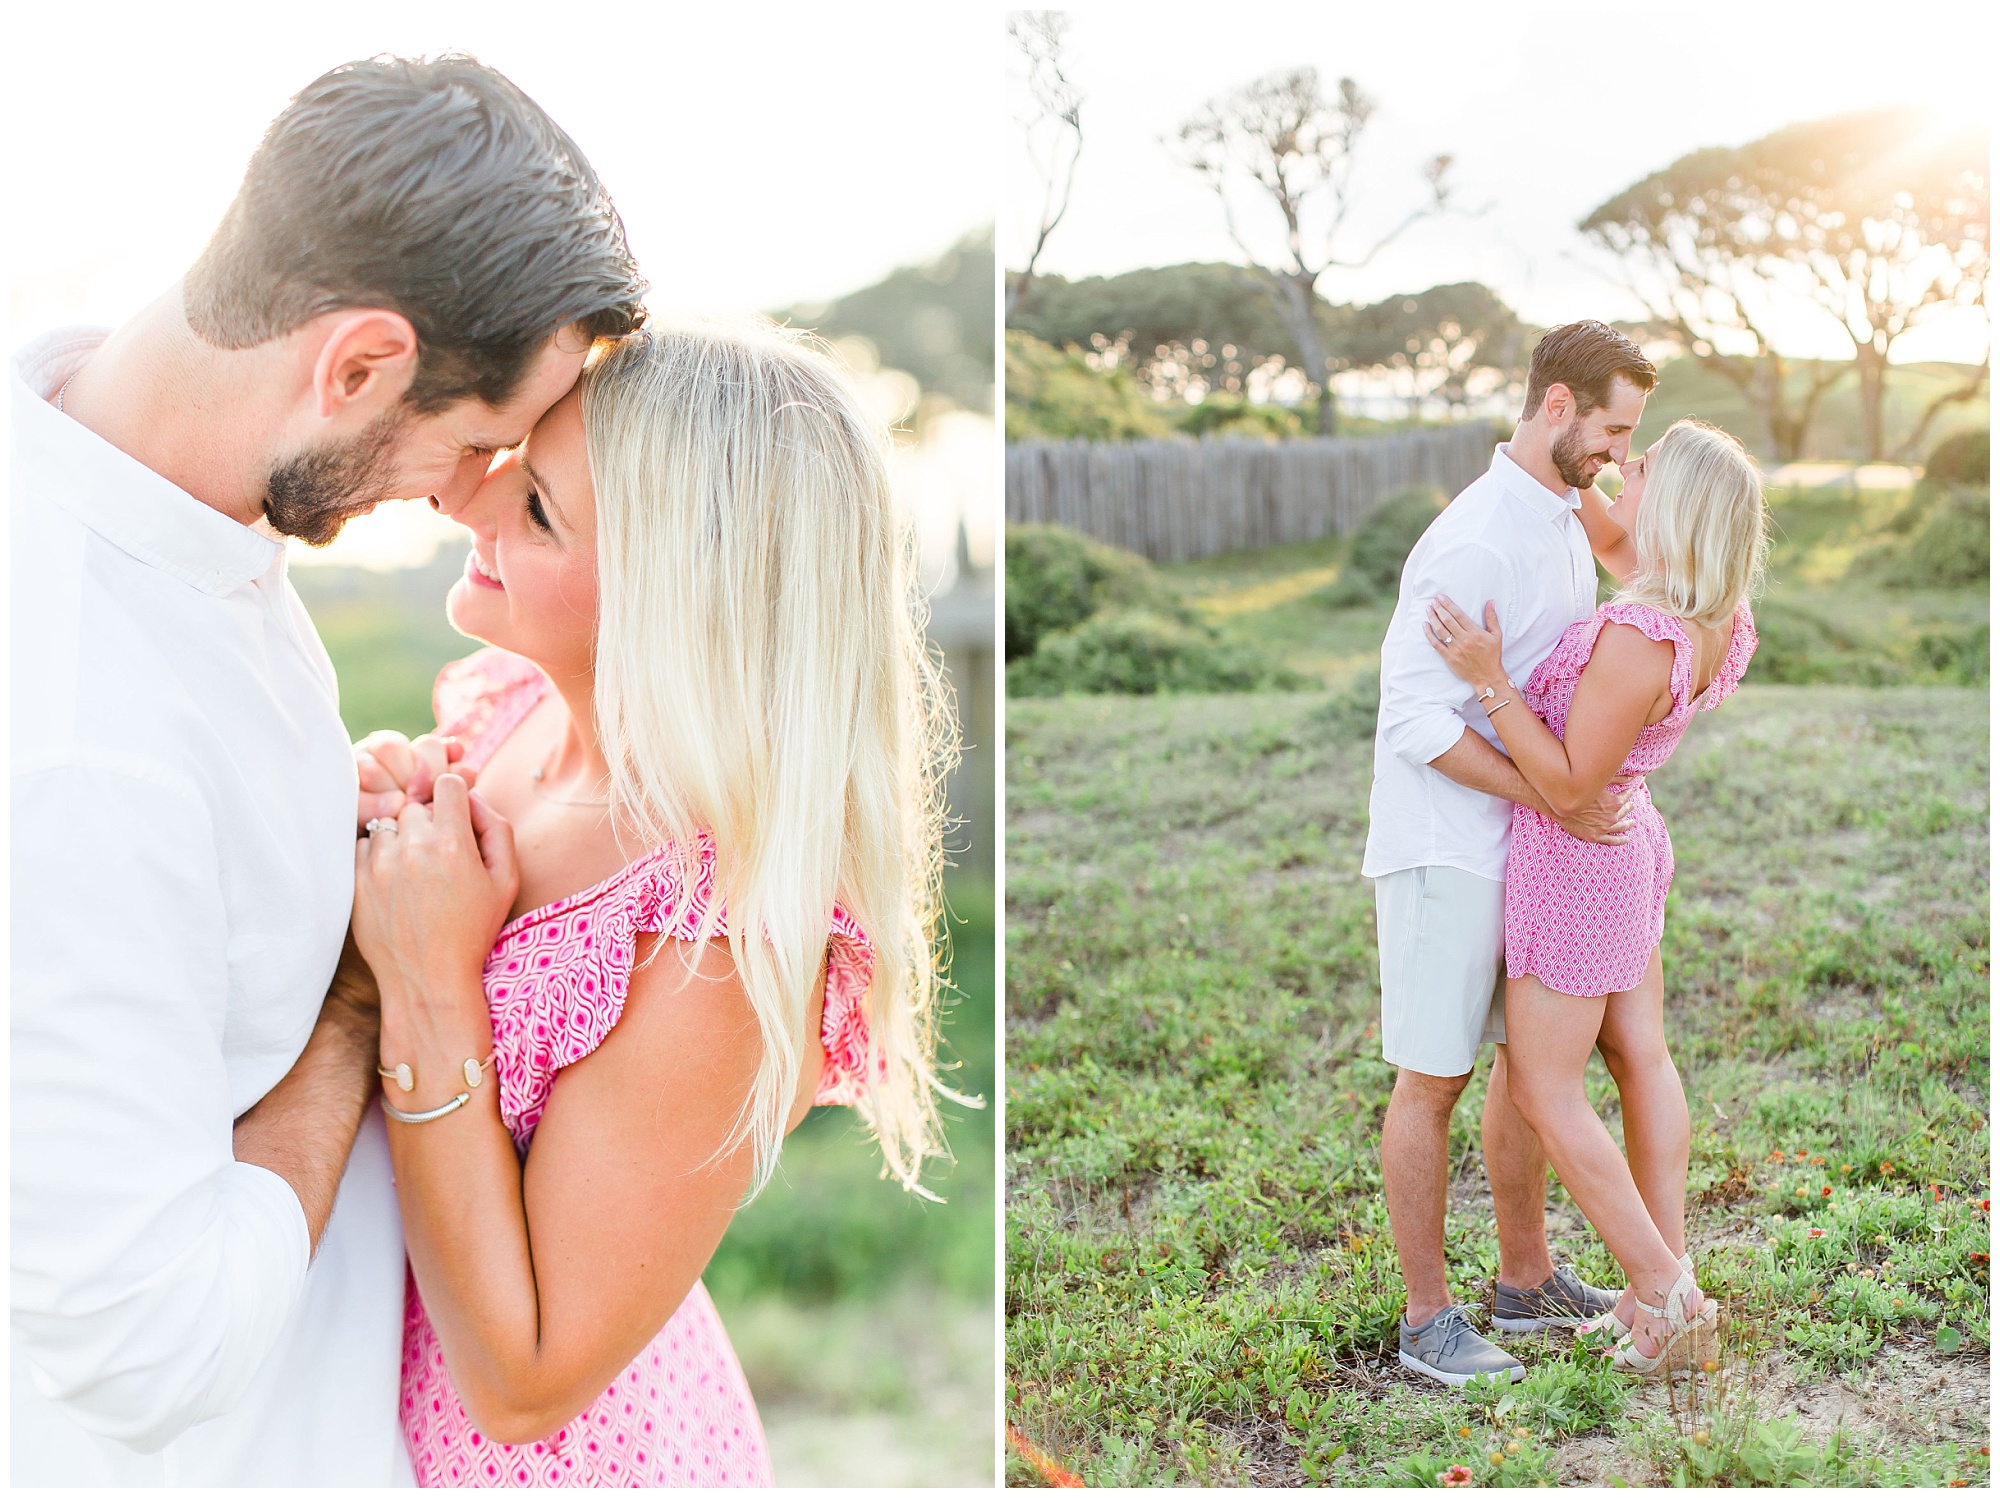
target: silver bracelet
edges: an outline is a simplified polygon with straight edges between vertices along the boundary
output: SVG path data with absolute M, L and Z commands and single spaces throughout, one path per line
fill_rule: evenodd
M 436 1120 L 461 1108 L 470 1101 L 471 1092 L 461 1092 L 448 1102 L 434 1109 L 415 1113 L 405 1112 L 382 1100 L 384 1114 L 397 1121 L 408 1124 L 418 1124 Z

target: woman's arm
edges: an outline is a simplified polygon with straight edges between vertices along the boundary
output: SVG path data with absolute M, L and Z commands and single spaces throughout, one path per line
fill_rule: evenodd
M 751 1176 L 749 1146 L 722 1151 L 738 1122 L 761 1056 L 761 1035 L 725 943 L 673 944 L 649 961 L 642 943 L 620 1020 L 597 1050 L 558 1073 L 524 1170 L 501 1116 L 492 1073 L 469 1089 L 459 1068 L 492 1052 L 491 1024 L 479 972 L 511 898 L 511 843 L 504 824 L 447 774 L 438 781 L 435 809 L 415 806 L 365 845 L 357 873 L 356 936 L 383 990 L 383 1064 L 411 1063 L 418 1087 L 406 1096 L 391 1082 L 385 1096 L 403 1112 L 425 1111 L 468 1091 L 468 1104 L 432 1122 L 388 1124 L 409 1256 L 458 1392 L 477 1427 L 492 1439 L 513 1444 L 545 1437 L 588 1406 L 667 1323 L 710 1258 Z M 822 982 L 806 1019 L 807 1050 L 790 1124 L 805 1116 L 823 1067 L 819 1006 Z
M 720 1153 L 750 1092 L 761 1048 L 759 1030 L 724 943 L 706 943 L 689 975 L 687 947 L 677 943 L 635 968 L 623 1015 L 599 1049 L 559 1073 L 524 1170 L 500 1117 L 495 1086 L 478 1088 L 473 1106 L 431 1124 L 390 1126 L 411 1264 L 459 1394 L 475 1424 L 492 1439 L 513 1444 L 544 1438 L 586 1408 L 668 1322 L 711 1257 L 750 1179 L 748 1144 Z
M 1424 628 L 1434 647 L 1454 671 L 1480 691 L 1493 691 L 1483 704 L 1510 758 L 1558 818 L 1574 817 L 1595 802 L 1625 762 L 1643 728 L 1657 717 L 1660 700 L 1669 695 L 1673 650 L 1671 643 L 1654 641 L 1630 626 L 1609 623 L 1601 630 L 1570 707 L 1563 738 L 1559 738 L 1522 703 L 1519 688 L 1507 678 L 1500 664 L 1501 637 L 1491 604 L 1483 627 L 1442 597 L 1434 602 Z
M 1581 501 L 1579 516 L 1594 557 L 1612 577 L 1622 583 L 1629 583 L 1639 570 L 1636 547 L 1629 533 L 1617 524 L 1609 515 L 1610 501 L 1594 483 L 1582 486 L 1578 491 Z

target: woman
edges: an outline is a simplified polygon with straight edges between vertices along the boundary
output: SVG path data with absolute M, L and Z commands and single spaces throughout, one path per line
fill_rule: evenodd
M 938 909 L 945 708 L 913 611 L 912 568 L 888 489 L 882 436 L 830 362 L 776 331 L 684 329 L 638 334 L 606 350 L 454 518 L 473 531 L 472 555 L 448 602 L 455 627 L 494 646 L 444 670 L 436 693 L 440 730 L 463 748 L 449 774 L 443 742 L 364 741 L 362 791 L 403 805 L 358 843 L 354 939 L 381 986 L 383 1094 L 412 1270 L 403 1370 L 403 1425 L 424 1485 L 745 1485 L 771 1482 L 760 1426 L 732 1350 L 697 1279 L 738 1203 L 770 1177 L 784 1132 L 812 1100 L 855 1104 L 905 1187 L 941 1149 L 935 1110 L 933 929 Z
M 1612 556 L 1625 587 L 1590 619 L 1572 625 L 1522 689 L 1505 677 L 1493 605 L 1486 604 L 1484 628 L 1443 597 L 1433 602 L 1425 633 L 1456 674 L 1472 685 L 1507 751 L 1533 788 L 1559 813 L 1589 805 L 1614 777 L 1635 785 L 1633 835 L 1620 847 L 1579 842 L 1548 816 L 1516 805 L 1506 878 L 1507 1025 L 1511 1098 L 1541 1138 L 1558 1175 L 1626 1272 L 1629 1287 L 1598 1328 L 1623 1332 L 1611 1355 L 1616 1367 L 1647 1376 L 1703 1362 L 1714 1349 L 1716 1310 L 1700 1293 L 1684 1240 L 1684 1202 L 1690 1131 L 1685 1098 L 1664 1038 L 1660 942 L 1674 859 L 1665 825 L 1644 786 L 1644 776 L 1664 764 L 1697 710 L 1711 709 L 1738 684 L 1757 642 L 1748 603 L 1761 580 L 1768 543 L 1760 476 L 1736 440 L 1700 422 L 1680 421 L 1642 456 L 1622 466 L 1624 485 L 1615 503 L 1587 495 L 1583 515 L 1598 553 Z M 1619 1089 L 1627 1155 L 1620 1151 L 1585 1096 L 1584 1069 L 1592 1048 L 1600 1050 Z

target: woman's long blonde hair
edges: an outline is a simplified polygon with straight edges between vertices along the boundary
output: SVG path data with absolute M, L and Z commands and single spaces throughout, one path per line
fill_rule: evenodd
M 714 887 L 732 954 L 761 1029 L 762 1060 L 732 1144 L 751 1141 L 758 1190 L 773 1170 L 799 1076 L 810 988 L 820 970 L 836 901 L 860 924 L 874 946 L 875 970 L 866 1005 L 872 1055 L 859 1108 L 897 1179 L 917 1190 L 925 1160 L 944 1155 L 937 1113 L 936 1031 L 944 770 L 957 751 L 948 695 L 923 633 L 912 536 L 890 497 L 886 435 L 830 358 L 773 325 L 654 326 L 605 350 L 584 373 L 580 397 L 599 520 L 595 712 L 617 814 L 652 847 L 669 846 L 682 865 L 682 904 L 692 899 L 698 834 L 708 832 L 716 850 Z
M 1618 594 L 1619 601 L 1640 602 L 1707 628 L 1726 627 L 1740 601 L 1756 596 L 1762 585 L 1769 549 L 1768 524 L 1760 471 L 1740 443 L 1726 432 L 1698 420 L 1681 419 L 1667 429 L 1651 464 L 1633 535 L 1640 571 Z

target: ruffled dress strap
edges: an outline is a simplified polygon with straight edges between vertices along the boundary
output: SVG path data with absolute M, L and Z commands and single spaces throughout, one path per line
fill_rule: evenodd
M 523 657 L 491 646 L 442 668 L 434 684 L 433 709 L 439 732 L 459 738 L 466 746 L 464 766 L 475 771 L 482 768 L 491 755 L 546 694 L 550 684 L 539 668 Z
M 1732 623 L 1730 641 L 1710 683 L 1696 704 L 1698 710 L 1710 710 L 1735 691 L 1740 684 L 1758 644 L 1758 638 L 1748 600 L 1739 601 Z
M 818 1105 L 858 1103 L 866 1093 L 871 1063 L 878 1082 L 886 1075 L 886 1060 L 872 1045 L 867 1002 L 875 970 L 875 950 L 865 934 L 843 908 L 835 905 L 829 937 L 827 973 L 820 1030 L 825 1060 L 814 1102 Z
M 1694 645 L 1680 618 L 1644 604 L 1633 602 L 1610 602 L 1600 606 L 1597 616 L 1598 630 L 1608 624 L 1622 624 L 1638 629 L 1650 639 L 1671 643 L 1675 651 L 1670 675 L 1670 695 L 1676 713 L 1687 709 L 1691 696 Z
M 555 1072 L 588 1056 L 602 1044 L 623 1014 L 642 935 L 656 934 L 669 941 L 691 941 L 725 928 L 726 918 L 714 896 L 715 848 L 704 833 L 688 852 L 669 846 L 645 855 L 599 885 L 531 912 L 503 927 L 488 962 L 486 978 L 496 1017 L 530 995 L 540 995 L 495 1041 L 524 1047 L 521 1064 L 503 1069 L 501 1103 L 523 1139 L 537 1124 Z M 827 1057 L 815 1103 L 853 1103 L 862 1098 L 873 1050 L 866 1002 L 874 971 L 874 948 L 857 923 L 837 905 L 830 921 L 821 1035 Z

